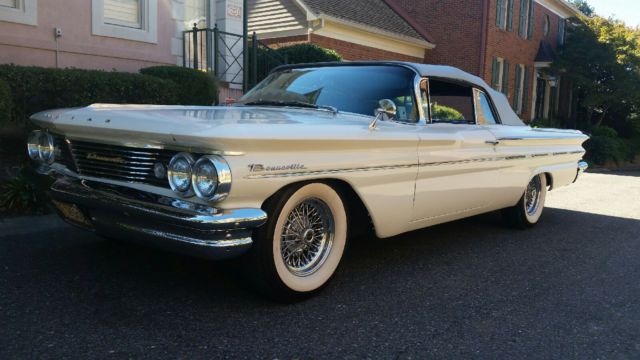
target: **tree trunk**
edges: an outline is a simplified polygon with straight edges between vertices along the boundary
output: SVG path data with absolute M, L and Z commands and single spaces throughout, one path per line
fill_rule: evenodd
M 608 111 L 608 107 L 607 109 L 604 109 L 595 126 L 597 127 L 601 126 Z

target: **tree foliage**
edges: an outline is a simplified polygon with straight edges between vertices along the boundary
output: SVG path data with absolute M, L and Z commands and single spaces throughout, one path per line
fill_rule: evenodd
M 594 15 L 595 13 L 595 9 L 591 6 L 588 4 L 586 0 L 574 0 L 570 2 L 586 16 L 590 17 Z
M 629 159 L 640 149 L 640 122 L 640 30 L 628 27 L 621 21 L 611 18 L 605 18 L 595 15 L 587 3 L 583 1 L 573 2 L 584 12 L 591 15 L 573 19 L 568 29 L 567 42 L 553 65 L 555 71 L 565 73 L 573 85 L 574 89 L 573 93 L 578 105 L 576 121 L 563 124 L 568 127 L 577 127 L 594 134 L 591 144 L 586 144 L 596 151 L 601 150 L 603 154 L 599 155 L 598 163 L 607 158 L 618 161 L 624 151 Z M 604 135 L 597 133 L 604 127 L 610 128 L 615 132 Z M 626 145 L 623 146 L 618 142 L 610 139 L 624 139 Z M 596 143 L 606 144 L 606 146 L 596 146 Z
M 577 19 L 570 28 L 567 44 L 554 64 L 555 69 L 566 73 L 575 87 L 585 122 L 583 126 L 588 128 L 605 124 L 610 125 L 615 128 L 624 124 L 614 123 L 622 116 L 627 119 L 640 108 L 640 31 L 628 28 L 621 21 L 594 16 Z

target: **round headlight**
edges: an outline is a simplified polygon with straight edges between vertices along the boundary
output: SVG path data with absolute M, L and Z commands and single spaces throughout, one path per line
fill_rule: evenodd
M 194 166 L 192 177 L 192 183 L 193 189 L 196 195 L 201 198 L 210 201 L 220 201 L 227 197 L 230 190 L 231 182 L 231 174 L 230 169 L 227 163 L 222 157 L 215 155 L 208 155 L 200 158 Z
M 193 156 L 188 153 L 179 153 L 172 158 L 169 164 L 167 173 L 170 186 L 172 190 L 186 196 L 191 195 L 191 185 L 192 169 L 194 162 Z
M 217 171 L 213 163 L 206 158 L 201 158 L 196 162 L 192 176 L 193 189 L 197 196 L 203 198 L 209 198 L 215 194 L 218 180 Z
M 35 130 L 28 137 L 27 145 L 28 155 L 32 160 L 39 161 L 49 164 L 53 163 L 55 161 L 56 151 L 53 136 L 48 133 L 39 130 Z
M 55 161 L 55 149 L 53 136 L 45 132 L 41 132 L 39 140 L 39 159 L 45 163 L 50 164 Z
M 39 161 L 40 159 L 39 150 L 40 138 L 42 133 L 40 130 L 36 130 L 31 132 L 28 138 L 27 143 L 28 156 L 33 160 L 35 161 Z

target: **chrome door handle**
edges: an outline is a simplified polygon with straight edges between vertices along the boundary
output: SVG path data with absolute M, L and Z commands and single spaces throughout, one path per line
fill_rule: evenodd
M 493 141 L 489 140 L 484 142 L 487 144 L 494 145 L 494 146 L 499 144 L 501 142 L 496 140 L 497 141 Z

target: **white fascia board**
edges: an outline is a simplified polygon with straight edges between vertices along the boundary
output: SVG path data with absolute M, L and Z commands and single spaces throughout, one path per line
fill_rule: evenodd
M 425 40 L 421 40 L 386 31 L 381 29 L 333 17 L 323 14 L 318 15 L 322 20 L 322 27 L 326 27 L 326 22 L 334 23 L 372 34 L 376 36 L 382 36 L 409 45 L 417 46 L 426 49 L 431 49 L 435 48 L 435 45 Z
M 535 0 L 535 2 L 546 8 L 555 14 L 564 19 L 577 16 L 581 13 L 577 8 L 564 0 Z

